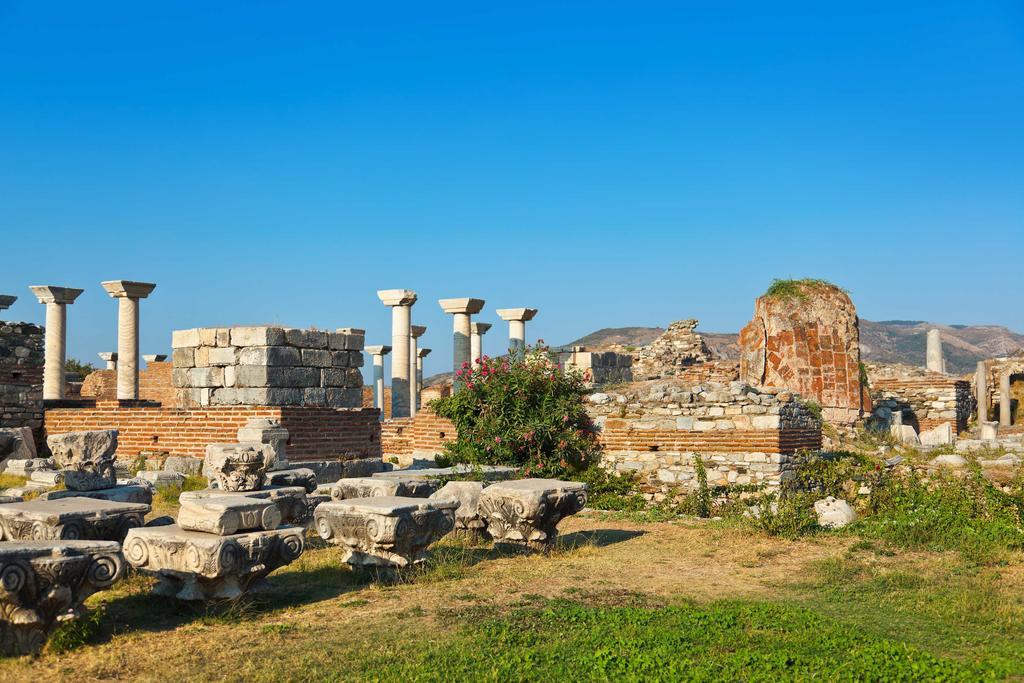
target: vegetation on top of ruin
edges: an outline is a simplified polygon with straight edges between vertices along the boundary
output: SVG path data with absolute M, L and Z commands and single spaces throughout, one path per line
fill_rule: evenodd
M 774 279 L 764 294 L 767 297 L 783 299 L 797 299 L 804 300 L 808 298 L 816 291 L 827 289 L 848 293 L 846 290 L 826 280 L 813 278 L 806 278 L 802 279 Z
M 73 358 L 67 358 L 65 365 L 65 371 L 68 373 L 73 373 L 77 374 L 83 379 L 91 373 L 96 371 L 98 369 L 91 363 L 83 362 Z

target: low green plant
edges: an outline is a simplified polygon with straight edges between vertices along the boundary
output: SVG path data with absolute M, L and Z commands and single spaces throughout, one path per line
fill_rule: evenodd
M 79 618 L 63 622 L 51 635 L 47 643 L 47 648 L 54 653 L 64 653 L 97 641 L 102 633 L 103 615 L 103 609 L 97 609 L 88 612 Z
M 178 484 L 171 484 L 159 486 L 156 489 L 155 497 L 160 501 L 167 504 L 177 504 L 179 496 L 185 491 L 189 491 L 202 490 L 208 488 L 209 484 L 208 479 L 201 475 L 188 475 L 182 483 Z
M 753 526 L 771 536 L 776 536 L 793 539 L 817 531 L 819 527 L 813 505 L 816 496 L 804 493 L 794 493 L 787 495 L 781 495 L 776 491 L 762 493 L 756 501 L 756 508 L 748 519 Z
M 815 289 L 828 288 L 844 291 L 832 283 L 822 279 L 806 278 L 802 279 L 774 279 L 766 291 L 765 296 L 776 298 L 804 300 L 809 299 Z
M 591 466 L 574 474 L 574 479 L 588 484 L 588 507 L 599 510 L 618 511 L 637 511 L 644 510 L 648 505 L 647 501 L 640 492 L 639 483 L 636 477 L 628 473 L 618 474 L 596 465 Z

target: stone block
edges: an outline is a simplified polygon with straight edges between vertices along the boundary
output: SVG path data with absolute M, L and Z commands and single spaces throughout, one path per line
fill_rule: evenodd
M 856 514 L 852 507 L 844 500 L 835 498 L 830 496 L 814 502 L 814 508 L 817 515 L 818 524 L 825 528 L 839 528 L 844 527 L 853 522 L 856 518 Z
M 0 460 L 5 459 L 23 460 L 36 458 L 38 455 L 32 430 L 28 427 L 17 427 L 15 428 L 0 429 Z
M 496 542 L 520 544 L 536 548 L 551 547 L 557 534 L 557 524 L 565 517 L 575 514 L 585 507 L 587 500 L 587 484 L 549 479 L 531 479 L 497 482 L 484 489 L 479 500 L 480 517 L 485 520 L 488 532 Z
M 460 505 L 455 512 L 455 520 L 454 531 L 468 537 L 472 540 L 481 540 L 486 537 L 486 523 L 481 518 L 479 512 L 479 499 L 484 487 L 483 482 L 471 481 L 450 481 L 429 496 L 430 500 L 444 500 L 456 502 Z
M 212 484 L 222 491 L 256 491 L 264 485 L 266 468 L 273 461 L 274 451 L 272 445 L 257 443 L 238 443 L 236 444 L 211 444 L 207 446 L 204 463 Z
M 920 443 L 925 446 L 935 446 L 948 445 L 954 443 L 954 434 L 950 423 L 944 423 L 932 429 L 923 431 L 919 435 Z
M 199 328 L 195 328 L 184 330 L 177 330 L 172 332 L 172 349 L 175 349 L 200 346 L 202 342 Z
M 209 489 L 183 492 L 178 501 L 194 501 L 211 497 L 235 496 L 269 500 L 276 504 L 281 516 L 282 524 L 289 525 L 306 525 L 312 521 L 313 508 L 320 501 L 314 496 L 309 496 L 303 487 L 295 486 L 281 486 L 267 485 L 263 488 L 256 491 L 231 492 L 217 489 Z
M 295 468 L 280 469 L 267 472 L 267 483 L 271 485 L 291 487 L 301 487 L 308 493 L 316 492 L 318 485 L 316 473 L 313 469 L 304 467 L 293 467 Z
M 361 330 L 354 330 L 350 328 L 343 328 L 334 333 L 330 333 L 328 337 L 328 347 L 333 350 L 363 351 L 365 338 L 365 332 Z
M 121 542 L 130 528 L 142 526 L 144 517 L 151 509 L 149 504 L 104 501 L 91 498 L 72 496 L 53 500 L 38 499 L 0 506 L 0 541 L 30 540 L 89 539 Z
M 338 408 L 359 408 L 362 404 L 362 392 L 361 388 L 332 388 L 327 388 L 326 406 Z
M 196 367 L 188 370 L 187 378 L 185 386 L 197 388 L 216 388 L 224 386 L 224 369 L 220 367 Z
M 319 504 L 314 513 L 316 530 L 321 537 L 331 543 L 342 547 L 346 552 L 344 561 L 355 566 L 391 569 L 406 567 L 425 558 L 426 547 L 453 529 L 455 512 L 459 504 L 455 501 L 383 496 L 349 500 L 337 500 Z
M 238 363 L 242 365 L 265 366 L 298 366 L 302 364 L 300 350 L 289 346 L 265 346 L 261 347 L 247 347 L 238 350 Z
M 73 432 L 49 436 L 47 442 L 57 467 L 63 470 L 65 486 L 69 489 L 77 491 L 109 488 L 116 484 L 114 464 L 118 432 L 114 430 L 96 430 L 92 431 Z
M 235 327 L 230 329 L 230 343 L 235 346 L 277 346 L 286 344 L 285 329 L 278 327 Z
M 250 418 L 245 425 L 237 431 L 238 442 L 245 443 L 251 442 L 267 444 L 271 447 L 273 455 L 272 461 L 268 465 L 268 469 L 287 465 L 286 446 L 290 433 L 278 422 L 267 418 Z
M 326 406 L 327 402 L 327 389 L 322 387 L 309 387 L 303 389 L 303 405 L 310 406 Z
M 303 395 L 301 388 L 237 388 L 225 388 L 215 390 L 209 402 L 213 405 L 254 405 L 263 406 L 302 405 Z
M 199 499 L 181 500 L 177 523 L 183 529 L 208 533 L 224 536 L 244 531 L 273 530 L 281 526 L 281 514 L 274 501 L 243 496 L 211 496 Z
M 292 562 L 304 552 L 303 528 L 288 527 L 220 536 L 208 533 L 186 530 L 177 525 L 131 529 L 124 543 L 124 556 L 131 565 L 141 571 L 156 575 L 160 581 L 155 590 L 157 594 L 189 601 L 238 598 L 276 569 Z
M 328 345 L 328 333 L 323 331 L 298 329 L 290 328 L 285 330 L 285 339 L 287 344 L 304 349 L 327 349 Z
M 362 387 L 362 376 L 360 371 L 354 368 L 327 368 L 321 370 L 322 378 L 321 385 L 325 387 Z
M 147 481 L 156 487 L 167 486 L 179 486 L 185 482 L 185 475 L 175 472 L 160 470 L 144 470 L 137 473 L 135 478 Z
M 325 349 L 315 348 L 303 348 L 301 351 L 301 364 L 304 366 L 324 368 L 329 368 L 333 366 L 332 356 L 332 352 Z
M 118 484 L 109 488 L 85 491 L 59 490 L 44 492 L 39 495 L 39 500 L 56 500 L 71 497 L 82 497 L 115 502 L 152 504 L 153 488 L 151 484 L 140 479 L 139 483 Z
M 119 543 L 109 541 L 67 540 L 63 541 L 25 541 L 0 544 L 0 575 L 3 583 L 0 598 L 0 653 L 7 655 L 35 654 L 41 650 L 49 636 L 60 625 L 85 614 L 84 601 L 95 592 L 108 588 L 123 576 L 125 566 Z
M 415 498 L 428 498 L 439 488 L 439 482 L 435 479 L 408 477 L 364 477 L 339 479 L 331 489 L 331 495 L 334 500 L 388 496 Z
M 230 346 L 226 347 L 215 347 L 209 349 L 208 360 L 208 364 L 212 366 L 227 366 L 237 364 L 237 348 Z
M 190 456 L 176 456 L 172 455 L 167 457 L 163 464 L 163 469 L 172 472 L 176 472 L 187 476 L 200 474 L 202 470 L 203 460 L 199 458 Z
M 261 387 L 284 388 L 319 387 L 321 370 L 317 368 L 292 367 L 260 366 L 238 365 L 236 369 L 236 386 L 241 387 Z

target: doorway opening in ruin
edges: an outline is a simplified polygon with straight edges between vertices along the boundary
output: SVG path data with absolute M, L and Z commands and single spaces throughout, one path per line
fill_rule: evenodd
M 1020 424 L 1024 417 L 1024 384 L 1024 373 L 1018 373 L 1010 375 L 1011 419 L 1011 424 L 1015 425 Z

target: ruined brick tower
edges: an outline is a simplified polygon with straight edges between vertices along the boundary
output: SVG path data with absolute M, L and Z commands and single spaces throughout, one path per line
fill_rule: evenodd
M 848 295 L 836 286 L 821 281 L 804 280 L 778 282 L 756 301 L 754 319 L 739 333 L 741 380 L 753 385 L 784 387 L 820 404 L 824 421 L 836 424 L 853 424 L 861 417 L 864 397 L 860 368 L 859 327 L 856 310 Z

